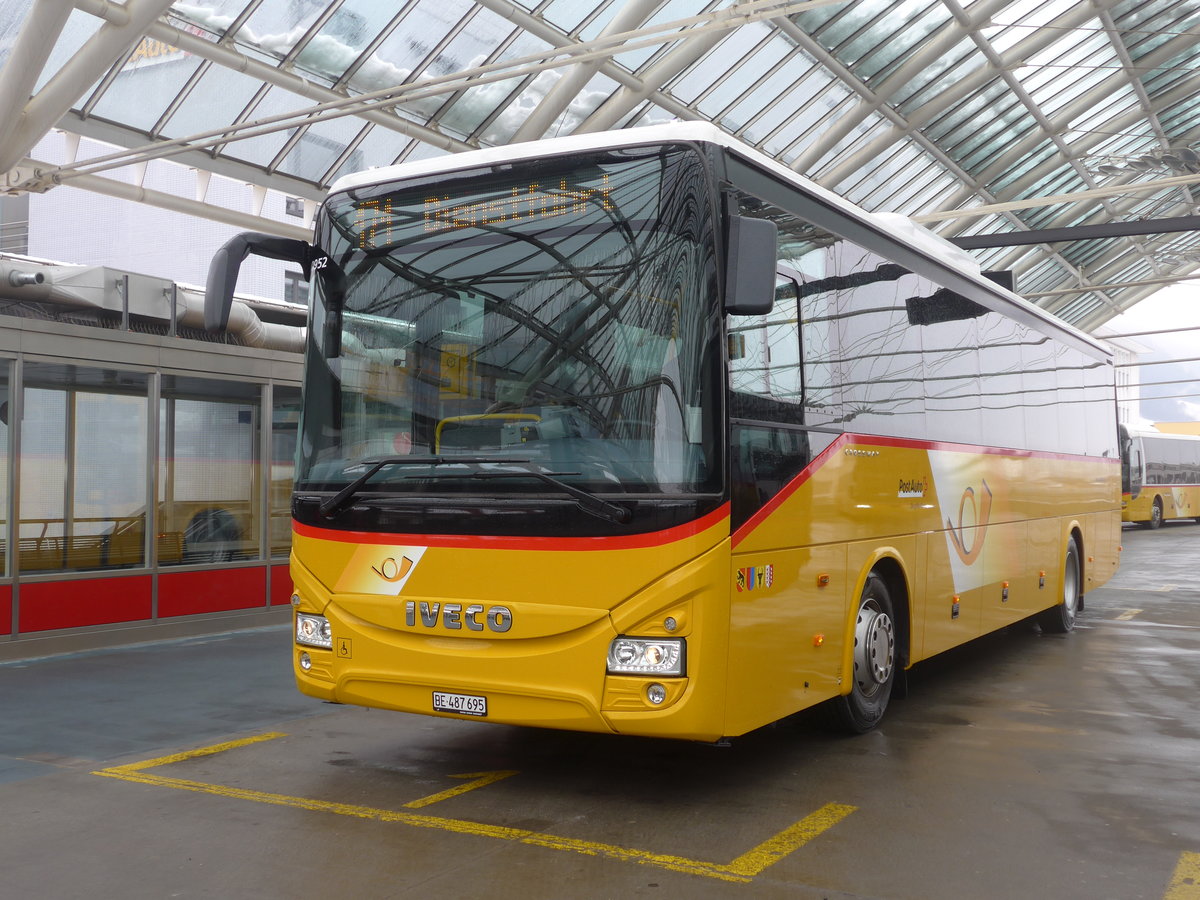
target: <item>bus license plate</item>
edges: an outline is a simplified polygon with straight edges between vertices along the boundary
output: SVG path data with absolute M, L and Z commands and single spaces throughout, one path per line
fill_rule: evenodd
M 438 692 L 433 692 L 433 710 L 437 712 L 445 712 L 482 717 L 487 715 L 487 698 L 483 696 L 467 695 Z

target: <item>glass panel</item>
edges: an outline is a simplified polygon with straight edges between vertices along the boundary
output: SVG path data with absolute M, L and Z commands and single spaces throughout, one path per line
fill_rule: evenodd
M 319 181 L 345 151 L 347 147 L 364 127 L 363 121 L 356 117 L 343 117 L 316 123 L 306 128 L 295 145 L 290 149 L 279 167 L 279 171 L 313 181 Z
M 263 165 L 270 163 L 295 131 L 294 127 L 246 139 L 236 139 L 225 147 L 224 152 L 232 157 Z M 300 111 L 312 105 L 310 101 L 296 94 L 273 86 L 249 114 L 250 119 L 261 119 L 289 112 Z
M 0 70 L 3 70 L 12 46 L 15 42 L 24 21 L 32 4 L 32 0 L 11 0 L 0 5 Z
M 794 86 L 782 92 L 774 99 L 768 103 L 748 127 L 744 135 L 745 139 L 755 143 L 767 140 L 768 144 L 775 145 L 772 132 L 801 110 L 807 111 L 810 116 L 819 117 L 824 111 L 813 101 L 829 83 L 828 79 L 817 77 L 802 77 L 794 82 Z M 808 61 L 807 57 L 797 53 L 796 62 Z M 772 149 L 767 152 L 778 152 Z
M 713 91 L 724 95 L 724 100 L 715 104 L 707 97 L 705 102 L 720 109 L 746 87 L 746 83 L 736 76 L 729 78 L 736 68 L 738 61 L 751 54 L 767 34 L 767 27 L 761 23 L 754 26 L 747 26 L 737 29 L 725 38 L 698 63 L 687 70 L 672 85 L 671 92 L 675 97 L 689 104 L 720 80 L 726 79 L 723 85 Z
M 149 132 L 201 64 L 200 59 L 163 42 L 145 36 L 93 109 L 93 114 Z
M 406 82 L 412 77 L 413 71 L 473 6 L 465 0 L 420 0 L 416 7 L 400 23 L 352 78 L 350 84 L 353 89 L 366 92 Z M 430 75 L 441 75 L 456 70 L 453 66 L 436 64 Z
M 158 477 L 159 483 L 158 561 L 160 565 L 190 564 L 259 558 L 261 516 L 259 455 L 260 389 L 257 384 L 168 376 L 164 376 L 160 404 Z
M 794 85 L 804 66 L 814 65 L 810 59 L 797 51 L 781 38 L 777 38 L 758 54 L 758 59 L 765 67 L 774 65 L 787 58 L 786 64 L 780 65 L 767 76 L 728 112 L 731 117 L 745 121 L 756 116 L 766 107 L 777 100 L 780 94 L 788 90 Z M 746 69 L 741 69 L 737 77 L 743 81 L 743 88 L 749 83 L 751 75 Z
M 252 0 L 204 0 L 203 4 L 181 3 L 177 1 L 169 12 L 167 17 L 197 26 L 214 35 L 222 35 Z
M 238 116 L 263 83 L 259 80 L 221 66 L 212 66 L 204 74 L 162 130 L 163 134 L 169 137 L 180 137 L 206 131 L 229 124 Z
M 551 0 L 544 10 L 542 14 L 547 21 L 568 33 L 573 32 L 586 18 L 594 13 L 600 5 L 593 0 Z
M 23 401 L 19 535 L 19 570 L 26 573 L 100 569 L 144 565 L 146 507 L 148 404 L 146 375 L 47 363 L 30 363 L 26 365 Z
M 738 99 L 742 93 L 768 70 L 787 50 L 783 41 L 768 42 L 762 47 L 757 46 L 768 34 L 767 27 L 760 25 L 744 26 L 738 33 L 738 40 L 728 40 L 720 46 L 731 55 L 719 57 L 734 64 L 710 92 L 697 103 L 697 108 L 707 116 L 713 116 Z M 743 36 L 739 33 L 743 31 L 748 33 Z
M 931 4 L 926 0 L 902 0 L 887 5 L 887 10 L 859 34 L 835 50 L 836 56 L 848 65 L 854 66 L 860 77 L 865 77 L 878 69 L 876 65 L 861 66 L 862 58 L 881 48 L 886 48 L 897 54 L 920 43 L 935 29 L 951 17 L 944 4 L 939 2 Z
M 620 521 L 656 527 L 699 504 L 714 503 L 723 472 L 713 384 L 720 376 L 708 187 L 700 157 L 688 150 L 671 147 L 546 159 L 409 186 L 383 183 L 332 197 L 317 228 L 329 257 L 316 285 L 298 477 L 302 491 L 336 491 L 369 472 L 362 493 L 381 498 L 378 506 L 345 505 L 341 528 L 357 516 L 386 515 L 375 528 L 481 528 L 473 507 L 503 501 L 505 512 L 495 526 L 554 534 L 570 528 L 606 532 Z M 630 513 L 599 496 L 641 498 Z M 411 497 L 456 497 L 454 504 L 411 503 Z
M 271 446 L 271 464 L 269 498 L 269 550 L 271 558 L 287 558 L 291 545 L 291 496 L 294 476 L 301 394 L 299 387 L 276 385 L 273 389 Z
M 699 5 L 693 0 L 668 0 L 648 19 L 643 27 L 649 27 L 694 16 L 699 12 Z M 652 44 L 614 56 L 614 61 L 632 71 L 636 71 L 657 54 L 664 52 L 668 53 L 680 44 L 676 42 L 669 45 Z M 581 36 L 585 39 L 598 36 L 599 25 L 606 25 L 610 17 L 602 16 L 589 25 Z M 711 4 L 715 7 L 726 6 L 727 2 Z
M 465 24 L 426 68 L 418 74 L 422 77 L 436 77 L 482 65 L 513 31 L 513 25 L 502 17 L 482 7 L 477 7 Z
M 363 171 L 373 167 L 381 167 L 391 165 L 410 141 L 407 137 L 397 132 L 379 125 L 373 125 L 364 140 L 355 148 L 330 179 L 330 183 L 345 175 Z
M 397 5 L 376 0 L 347 0 L 334 13 L 299 55 L 297 62 L 300 66 L 313 72 L 326 75 L 335 81 L 341 78 L 365 48 L 390 21 L 397 11 Z
M 33 94 L 36 94 L 99 29 L 104 23 L 102 19 L 85 13 L 79 10 L 74 10 L 69 17 L 35 84 Z M 90 91 L 80 95 L 87 97 Z
M 485 120 L 493 111 L 486 106 L 503 103 L 506 107 L 482 130 L 481 139 L 486 144 L 500 144 L 508 142 L 534 108 L 538 105 L 561 76 L 561 72 L 552 70 L 537 74 L 511 102 L 504 100 L 507 91 L 519 84 L 520 80 L 510 80 L 500 84 L 472 89 L 460 102 L 467 101 L 480 108 L 482 115 L 473 114 L 477 123 Z M 616 84 L 603 76 L 596 76 L 562 115 L 572 115 L 571 129 L 615 90 Z M 526 34 L 514 40 L 497 58 L 504 60 L 535 53 L 549 48 L 546 43 Z M 561 125 L 554 125 L 548 130 L 552 133 L 560 133 Z M 496 90 L 488 94 L 489 86 Z
M 877 32 L 873 35 L 876 42 L 855 66 L 855 73 L 870 85 L 876 83 L 907 60 L 919 45 L 934 32 L 949 26 L 946 9 L 939 3 L 927 10 L 919 19 L 888 35 L 882 35 Z
M 290 2 L 273 2 L 267 1 L 257 7 L 237 35 L 237 41 L 253 44 L 281 59 L 289 53 L 329 5 L 327 0 L 294 0 Z

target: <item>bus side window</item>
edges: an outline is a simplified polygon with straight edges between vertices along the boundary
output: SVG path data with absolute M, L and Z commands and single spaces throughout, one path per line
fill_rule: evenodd
M 796 281 L 782 274 L 777 281 L 775 307 L 765 316 L 731 316 L 729 327 L 730 349 L 730 385 L 729 406 L 732 422 L 731 470 L 732 514 L 736 528 L 801 472 L 809 460 L 808 434 L 799 427 L 803 425 L 803 371 L 801 355 Z

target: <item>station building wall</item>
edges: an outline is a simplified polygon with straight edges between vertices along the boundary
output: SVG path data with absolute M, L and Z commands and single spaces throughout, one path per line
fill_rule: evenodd
M 299 354 L 0 315 L 0 658 L 24 642 L 138 629 L 164 624 L 247 617 L 287 605 L 292 591 L 286 562 L 290 551 L 290 497 L 300 393 Z

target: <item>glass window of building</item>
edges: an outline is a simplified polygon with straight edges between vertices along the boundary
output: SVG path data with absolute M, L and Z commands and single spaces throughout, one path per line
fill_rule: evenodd
M 269 548 L 271 558 L 288 558 L 291 546 L 291 498 L 294 476 L 301 393 L 298 387 L 275 385 L 273 391 L 269 504 Z
M 30 362 L 25 365 L 21 443 L 18 529 L 19 569 L 27 574 L 144 566 L 147 502 L 148 375 L 55 363 Z
M 257 384 L 167 375 L 162 378 L 160 405 L 158 480 L 158 561 L 160 565 L 211 563 L 260 558 L 263 524 L 259 456 L 261 386 Z

